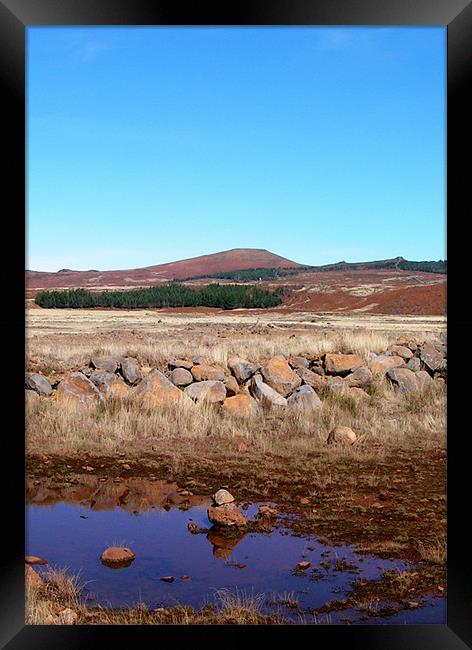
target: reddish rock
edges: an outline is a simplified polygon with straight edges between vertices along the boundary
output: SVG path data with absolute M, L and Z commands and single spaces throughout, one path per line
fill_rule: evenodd
M 150 408 L 159 408 L 183 402 L 187 397 L 160 372 L 154 368 L 149 374 L 139 385 L 136 389 L 136 396 L 142 399 L 143 403 Z
M 326 373 L 332 375 L 339 375 L 343 376 L 356 369 L 364 365 L 364 361 L 359 355 L 351 354 L 336 354 L 326 353 L 324 359 L 324 368 Z
M 234 503 L 226 503 L 219 506 L 210 506 L 207 512 L 210 522 L 222 527 L 230 526 L 243 527 L 247 525 L 246 519 Z
M 129 566 L 134 559 L 135 559 L 135 555 L 131 549 L 124 547 L 108 547 L 102 554 L 100 559 L 103 564 L 113 566 Z
M 387 372 L 387 376 L 398 390 L 403 393 L 409 393 L 418 390 L 418 382 L 415 373 L 407 368 L 393 368 Z
M 390 369 L 398 367 L 404 366 L 405 364 L 404 360 L 400 357 L 395 355 L 390 356 L 382 355 L 378 355 L 372 359 L 369 364 L 369 369 L 373 372 L 381 374 L 386 374 Z
M 90 374 L 90 379 L 97 387 L 104 396 L 109 397 L 115 397 L 119 398 L 128 396 L 130 392 L 130 388 L 128 386 L 119 375 L 110 373 L 110 372 L 99 370 L 95 370 Z
M 408 347 L 401 345 L 393 345 L 389 347 L 389 351 L 391 351 L 394 355 L 399 356 L 407 362 L 407 361 L 413 357 L 413 353 Z
M 173 369 L 171 375 L 171 380 L 173 384 L 180 387 L 184 387 L 190 385 L 193 381 L 193 377 L 191 373 L 186 369 L 182 367 L 178 367 Z
M 103 400 L 103 396 L 94 384 L 81 372 L 74 372 L 66 375 L 60 383 L 54 395 L 55 400 L 62 403 L 76 405 L 80 404 L 86 406 L 97 404 L 99 401 Z
M 367 399 L 370 397 L 368 393 L 364 390 L 362 388 L 354 387 L 350 387 L 348 390 L 348 394 L 352 396 L 355 400 Z
M 263 382 L 261 375 L 257 374 L 251 379 L 251 389 L 253 394 L 261 403 L 263 407 L 268 409 L 272 408 L 287 407 L 287 400 L 278 392 L 270 386 Z
M 297 564 L 297 569 L 301 570 L 305 570 L 311 567 L 311 563 L 307 561 L 302 561 Z
M 225 379 L 224 383 L 226 387 L 226 395 L 227 397 L 231 397 L 236 395 L 240 392 L 240 388 L 238 383 L 234 377 L 232 376 L 228 376 L 230 377 L 225 377 Z
M 270 360 L 261 370 L 265 383 L 285 398 L 301 385 L 302 381 L 299 375 L 292 369 L 283 355 L 278 355 Z
M 352 387 L 361 388 L 370 382 L 372 378 L 372 372 L 367 366 L 363 366 L 356 369 L 353 373 L 348 375 L 345 379 L 345 383 L 348 387 Z
M 242 417 L 244 418 L 257 416 L 259 414 L 260 410 L 256 400 L 247 394 L 239 394 L 232 397 L 229 397 L 224 400 L 222 407 L 223 411 L 234 417 Z
M 429 370 L 433 372 L 437 370 L 442 364 L 444 359 L 444 355 L 440 352 L 430 343 L 426 343 L 421 346 L 419 353 L 419 357 Z
M 192 368 L 191 372 L 196 382 L 210 381 L 208 380 L 215 381 L 224 382 L 225 378 L 224 371 L 220 368 L 219 368 L 205 364 L 201 364 Z
M 432 378 L 427 371 L 423 370 L 421 370 L 415 373 L 415 374 L 418 386 L 418 390 L 423 390 L 433 382 Z
M 343 444 L 353 444 L 357 441 L 357 436 L 355 432 L 350 428 L 345 426 L 337 426 L 330 432 L 327 440 L 328 444 L 338 443 Z
M 232 356 L 234 357 L 229 358 L 227 363 L 228 367 L 233 375 L 239 383 L 244 383 L 253 376 L 258 369 L 259 366 L 237 356 Z
M 169 369 L 182 368 L 190 371 L 194 364 L 193 362 L 187 359 L 174 359 L 176 358 L 169 360 L 168 365 Z
M 304 357 L 298 356 L 294 356 L 289 359 L 289 363 L 292 368 L 296 369 L 305 368 L 309 368 L 309 360 Z
M 29 565 L 46 565 L 48 561 L 44 559 L 37 556 L 26 556 L 25 559 L 25 563 Z
M 40 589 L 44 584 L 44 580 L 36 572 L 31 566 L 27 565 L 25 567 L 25 580 L 26 588 L 33 589 Z
M 260 505 L 258 511 L 258 518 L 274 519 L 277 517 L 278 513 L 276 509 L 272 507 L 265 505 Z
M 325 376 L 317 373 L 312 370 L 304 368 L 301 368 L 297 371 L 303 383 L 310 386 L 316 390 L 325 387 L 327 384 L 328 378 Z
M 212 403 L 223 402 L 226 397 L 226 389 L 223 381 L 209 380 L 199 381 L 186 387 L 184 391 L 185 395 L 196 402 L 205 401 Z
M 193 522 L 189 522 L 187 525 L 187 527 L 190 533 L 195 534 L 197 534 L 199 529 L 197 524 Z

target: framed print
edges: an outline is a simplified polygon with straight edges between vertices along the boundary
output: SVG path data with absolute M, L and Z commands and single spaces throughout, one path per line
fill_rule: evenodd
M 468 130 L 472 8 L 469 2 L 319 2 L 185 10 L 169 3 L 23 1 L 2 0 L 0 47 L 5 94 L 8 219 L 6 282 L 15 309 L 5 311 L 6 375 L 25 373 L 25 399 L 11 400 L 7 411 L 26 427 L 6 429 L 4 463 L 12 469 L 6 498 L 8 530 L 1 585 L 2 648 L 102 646 L 113 635 L 176 634 L 199 644 L 231 625 L 231 644 L 263 629 L 370 648 L 472 648 L 471 572 L 468 568 L 466 414 L 460 410 L 467 398 L 466 241 L 458 214 L 466 214 Z M 447 282 L 449 246 L 453 247 L 452 281 Z

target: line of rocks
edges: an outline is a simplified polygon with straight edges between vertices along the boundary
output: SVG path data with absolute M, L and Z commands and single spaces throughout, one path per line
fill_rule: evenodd
M 130 357 L 121 358 L 108 356 L 92 357 L 89 366 L 78 371 L 68 373 L 53 386 L 41 373 L 27 373 L 25 383 L 29 398 L 50 397 L 59 402 L 86 405 L 99 403 L 108 397 L 121 398 L 133 395 L 142 400 L 142 404 L 150 408 L 205 402 L 220 405 L 223 411 L 235 417 L 256 417 L 262 410 L 315 409 L 322 407 L 321 395 L 326 391 L 344 391 L 356 399 L 368 398 L 368 393 L 364 390 L 375 376 L 385 377 L 399 392 L 406 393 L 423 390 L 434 381 L 446 382 L 447 354 L 446 346 L 428 342 L 420 343 L 400 339 L 381 354 L 370 353 L 364 358 L 357 354 L 327 353 L 318 355 L 286 357 L 280 354 L 260 364 L 235 356 L 228 359 L 227 369 L 206 363 L 202 356 L 170 359 L 163 371 L 152 369 L 145 377 L 137 360 Z

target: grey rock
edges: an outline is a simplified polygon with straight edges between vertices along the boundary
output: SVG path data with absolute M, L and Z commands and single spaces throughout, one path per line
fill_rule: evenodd
M 138 363 L 136 359 L 129 357 L 127 357 L 122 360 L 121 365 L 120 372 L 127 384 L 133 386 L 139 383 L 142 379 L 142 374 Z
M 25 377 L 25 386 L 27 389 L 35 391 L 39 395 L 47 396 L 51 394 L 52 390 L 52 386 L 48 380 L 45 376 L 39 373 L 27 373 Z

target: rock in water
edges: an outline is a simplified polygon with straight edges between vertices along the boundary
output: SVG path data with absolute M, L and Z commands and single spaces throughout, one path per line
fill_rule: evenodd
M 222 527 L 230 526 L 243 527 L 247 525 L 246 519 L 234 503 L 224 503 L 223 505 L 217 506 L 210 506 L 207 512 L 210 522 Z
M 130 565 L 135 558 L 135 555 L 131 549 L 124 547 L 108 547 L 102 554 L 100 559 L 103 564 L 109 566 L 117 568 L 125 567 Z

